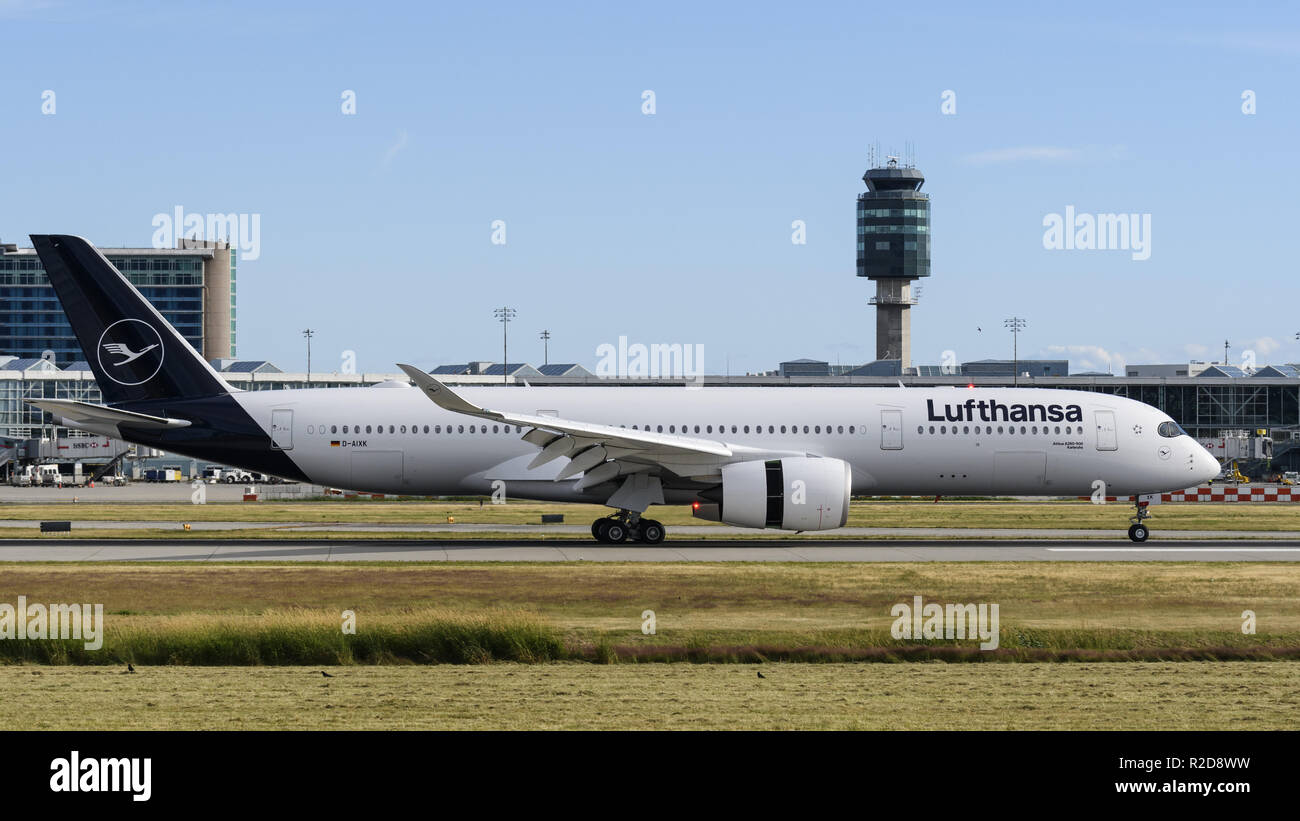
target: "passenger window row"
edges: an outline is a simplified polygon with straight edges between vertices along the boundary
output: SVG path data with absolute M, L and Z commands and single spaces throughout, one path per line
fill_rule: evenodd
M 730 433 L 758 434 L 795 433 L 831 435 L 856 434 L 860 428 L 854 425 L 767 425 L 765 430 L 763 425 L 733 425 L 729 425 Z M 408 434 L 408 425 L 307 425 L 306 430 L 309 435 Z M 488 434 L 489 425 L 445 425 L 426 425 L 409 425 L 409 434 L 465 434 Z M 680 425 L 680 434 L 714 434 L 715 425 Z M 523 433 L 523 427 L 504 425 L 490 425 L 490 433 Z M 675 434 L 679 432 L 679 425 L 653 425 L 654 432 Z M 653 426 L 632 424 L 630 429 L 651 431 Z M 719 434 L 727 434 L 728 425 L 718 425 L 715 430 Z M 628 425 L 619 425 L 626 429 Z
M 1030 426 L 1020 425 L 1018 431 L 1020 435 L 1080 435 L 1084 432 L 1082 426 L 1041 426 L 1036 425 Z M 936 426 L 932 425 L 928 427 L 928 434 L 949 435 L 981 435 L 981 425 L 961 426 L 960 431 L 957 425 L 952 425 L 950 431 L 947 425 Z M 1013 425 L 1005 425 L 992 426 L 983 426 L 983 435 L 993 435 L 995 430 L 998 435 L 1017 435 L 1017 427 Z M 917 425 L 917 434 L 927 434 L 926 427 Z
M 721 434 L 732 433 L 756 434 L 795 433 L 830 435 L 855 434 L 858 426 L 830 425 L 823 426 L 819 425 L 767 425 L 765 430 L 763 425 L 733 425 L 716 425 L 716 433 Z M 684 435 L 695 434 L 714 434 L 715 425 L 680 425 L 680 433 Z M 653 425 L 653 432 L 675 434 L 679 432 L 679 425 Z M 630 429 L 652 431 L 652 425 L 639 426 L 634 423 Z
M 408 434 L 408 425 L 387 425 L 329 425 L 308 425 L 306 429 L 309 435 L 362 434 Z M 445 426 L 445 434 L 464 433 L 470 433 L 489 434 L 489 426 L 485 424 L 481 425 L 472 424 L 468 425 Z M 409 434 L 444 434 L 444 425 L 409 425 Z M 496 434 L 523 433 L 523 428 L 519 426 L 503 425 L 492 425 L 490 432 Z

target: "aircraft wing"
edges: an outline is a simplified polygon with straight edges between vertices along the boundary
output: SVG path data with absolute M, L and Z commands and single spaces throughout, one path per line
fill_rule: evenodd
M 523 438 L 542 449 L 528 468 L 536 468 L 554 459 L 568 456 L 570 461 L 555 478 L 561 480 L 583 473 L 579 488 L 586 488 L 628 473 L 645 472 L 664 467 L 680 475 L 715 474 L 721 464 L 759 456 L 738 453 L 739 449 L 711 439 L 665 434 L 547 416 L 490 410 L 470 403 L 431 375 L 411 365 L 398 365 L 434 403 L 446 410 L 529 428 Z

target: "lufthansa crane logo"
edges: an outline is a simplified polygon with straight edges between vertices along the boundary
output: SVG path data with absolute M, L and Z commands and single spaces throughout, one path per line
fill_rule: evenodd
M 108 352 L 124 356 L 125 358 L 113 364 L 119 366 L 127 364 L 131 362 L 158 347 L 158 344 L 152 344 L 136 352 L 131 351 L 127 345 L 123 343 L 107 343 L 102 346 Z
M 146 322 L 136 319 L 122 319 L 110 325 L 101 335 L 98 345 L 98 359 L 102 372 L 111 380 L 121 385 L 128 386 L 140 385 L 152 378 L 160 371 L 164 356 L 161 336 L 153 326 Z

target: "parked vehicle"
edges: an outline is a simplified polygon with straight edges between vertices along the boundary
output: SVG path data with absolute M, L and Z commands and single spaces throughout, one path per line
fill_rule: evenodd
M 1250 484 L 1250 478 L 1241 472 L 1235 460 L 1223 465 L 1221 472 L 1210 482 L 1222 482 L 1230 484 Z
M 249 483 L 257 481 L 260 474 L 255 474 L 243 469 L 212 465 L 204 469 L 202 476 L 204 481 L 211 484 L 220 482 L 229 484 L 242 483 Z

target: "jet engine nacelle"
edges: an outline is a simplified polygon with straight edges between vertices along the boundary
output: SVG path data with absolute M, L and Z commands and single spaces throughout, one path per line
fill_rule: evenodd
M 804 531 L 824 530 L 842 527 L 847 520 L 851 493 L 851 466 L 842 460 L 833 458 L 787 457 L 779 459 L 734 463 L 722 467 L 721 502 L 716 511 L 697 511 L 704 518 L 713 518 L 710 513 L 723 522 L 739 526 Z

